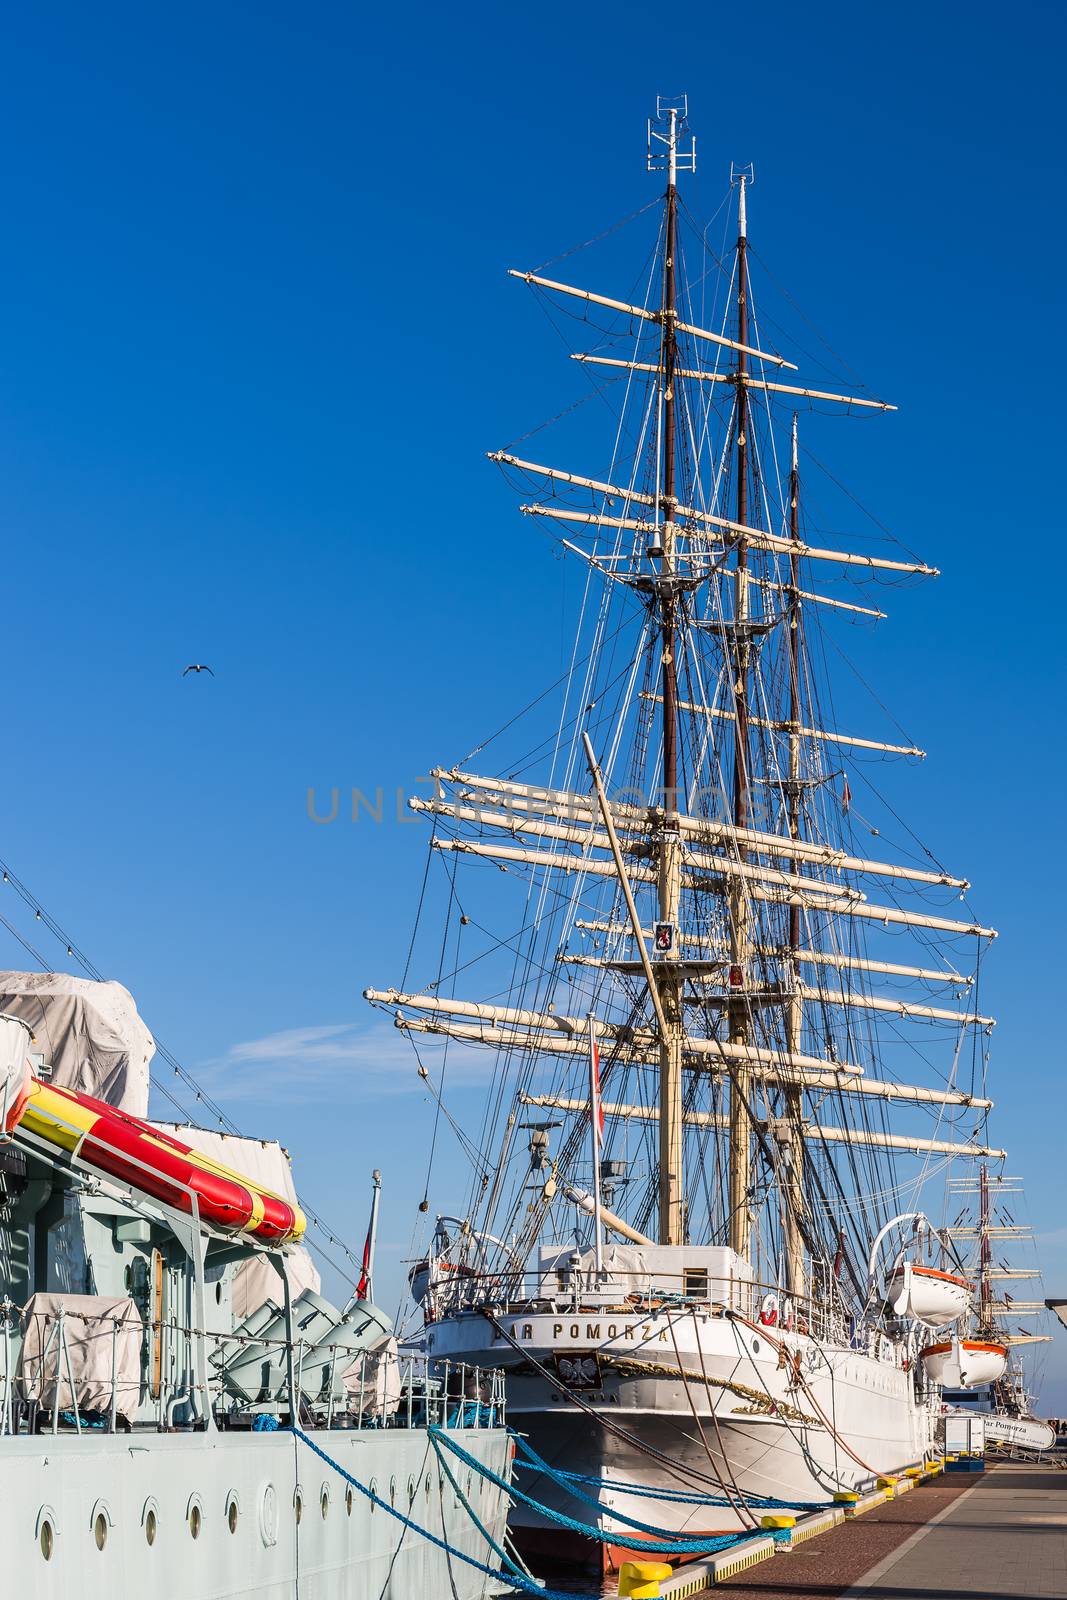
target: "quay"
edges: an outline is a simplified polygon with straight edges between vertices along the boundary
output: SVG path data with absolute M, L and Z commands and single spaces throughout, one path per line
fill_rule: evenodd
M 681 1569 L 659 1589 L 664 1600 L 713 1595 L 716 1600 L 1024 1600 L 1030 1596 L 1067 1600 L 1067 1470 L 1027 1464 L 991 1464 L 980 1474 L 938 1474 L 810 1537 L 800 1538 L 742 1570 L 698 1573 L 695 1566 Z

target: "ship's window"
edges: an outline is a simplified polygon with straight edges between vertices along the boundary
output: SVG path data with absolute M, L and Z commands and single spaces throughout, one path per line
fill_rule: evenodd
M 346 1512 L 348 1516 L 351 1516 L 353 1507 L 353 1494 L 352 1490 L 349 1486 L 346 1490 L 345 1498 Z
M 372 1477 L 369 1483 L 369 1489 L 371 1498 L 370 1503 L 370 1509 L 372 1515 L 377 1508 L 377 1479 Z
M 320 1510 L 322 1519 L 325 1521 L 328 1515 L 330 1505 L 328 1489 L 323 1485 L 320 1495 Z
M 40 1547 L 43 1558 L 47 1561 L 51 1559 L 54 1551 L 54 1532 L 52 1523 L 46 1519 L 41 1522 L 40 1533 Z
M 189 1511 L 188 1518 L 189 1531 L 194 1540 L 198 1539 L 201 1531 L 202 1523 L 202 1514 L 200 1506 L 194 1502 Z
M 708 1268 L 698 1267 L 686 1267 L 683 1271 L 683 1294 L 688 1297 L 707 1300 L 709 1291 Z
M 235 1499 L 231 1499 L 227 1509 L 227 1524 L 231 1534 L 235 1534 L 237 1530 L 239 1515 L 239 1511 L 237 1503 Z
M 294 1498 L 295 1519 L 298 1525 L 302 1517 L 302 1496 L 298 1490 Z
M 413 1476 L 409 1476 L 407 1487 L 408 1500 L 409 1504 L 414 1500 L 416 1493 L 416 1482 Z
M 425 1478 L 424 1487 L 427 1498 L 429 1498 L 431 1494 L 431 1477 L 429 1473 L 427 1473 Z
M 157 1529 L 157 1518 L 156 1513 L 153 1509 L 149 1509 L 144 1520 L 144 1526 L 146 1541 L 150 1547 L 155 1543 Z
M 390 1478 L 389 1491 L 389 1497 L 390 1505 L 395 1508 L 396 1498 L 396 1481 L 395 1476 Z
M 103 1551 L 107 1542 L 108 1532 L 108 1520 L 102 1511 L 96 1515 L 94 1526 L 94 1539 L 98 1550 Z

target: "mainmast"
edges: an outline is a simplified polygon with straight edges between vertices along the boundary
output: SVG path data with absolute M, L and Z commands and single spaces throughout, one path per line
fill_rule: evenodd
M 801 628 L 800 563 L 798 432 L 796 413 L 792 423 L 789 487 L 789 526 L 791 542 L 788 650 L 789 694 L 788 775 L 786 791 L 788 833 L 791 839 L 799 840 L 801 808 L 800 747 L 801 710 L 800 681 Z M 804 1199 L 803 1163 L 804 1141 L 802 1132 L 803 1098 L 799 1091 L 787 1088 L 785 1127 L 778 1144 L 787 1152 L 788 1171 L 784 1178 L 784 1226 L 787 1287 L 793 1296 L 805 1297 L 804 1244 L 799 1222 Z M 801 908 L 794 902 L 789 905 L 786 1022 L 786 1049 L 791 1056 L 800 1053 L 803 1015 L 798 954 L 801 947 Z M 803 864 L 794 857 L 790 869 L 799 875 Z
M 686 170 L 695 171 L 695 139 L 688 150 L 679 154 L 678 139 L 686 124 L 687 102 L 684 96 L 675 105 L 657 98 L 657 128 L 649 122 L 649 170 L 662 170 L 661 157 L 653 157 L 652 139 L 665 146 L 667 175 L 659 380 L 660 439 L 657 531 L 648 554 L 659 561 L 657 589 L 662 649 L 663 812 L 658 841 L 658 920 L 673 931 L 655 969 L 661 1022 L 659 1047 L 659 1240 L 666 1244 L 683 1244 L 686 1234 L 683 1162 L 684 1141 L 682 1059 L 684 1036 L 679 931 L 682 870 L 679 809 L 677 655 L 676 512 L 676 425 L 677 313 L 676 272 L 677 226 L 677 176 L 680 159 Z
M 733 823 L 739 830 L 749 827 L 749 737 L 748 678 L 750 649 L 748 636 L 749 584 L 747 540 L 743 537 L 737 543 L 732 651 L 734 736 Z M 753 173 L 750 167 L 736 175 L 739 186 L 739 220 L 736 256 L 738 351 L 735 384 L 736 523 L 748 527 L 749 421 L 746 348 L 748 343 L 746 187 Z M 749 1200 L 752 1129 L 748 1112 L 749 1082 L 748 1072 L 739 1066 L 731 1078 L 729 1146 L 729 1234 L 731 1247 L 742 1256 L 748 1255 L 750 1224 Z M 730 952 L 728 1024 L 730 1044 L 743 1047 L 749 1043 L 749 1003 L 745 988 L 750 956 L 748 893 L 744 873 L 738 872 L 732 879 L 730 898 Z M 739 864 L 747 860 L 747 849 L 740 843 L 735 847 Z M 724 629 L 724 639 L 731 640 L 731 631 Z

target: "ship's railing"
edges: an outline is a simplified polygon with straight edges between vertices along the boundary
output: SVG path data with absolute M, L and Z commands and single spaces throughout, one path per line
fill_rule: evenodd
M 190 1342 L 202 1335 L 217 1353 L 262 1356 L 263 1387 L 252 1397 L 227 1394 L 224 1365 L 211 1378 L 206 1402 L 218 1428 L 257 1430 L 279 1426 L 279 1418 L 297 1417 L 303 1427 L 315 1429 L 418 1428 L 471 1429 L 502 1428 L 506 1423 L 506 1396 L 503 1372 L 470 1363 L 398 1350 L 390 1343 L 356 1352 L 345 1342 L 310 1343 L 202 1330 L 169 1320 L 164 1326 L 173 1335 Z M 107 1366 L 96 1360 L 90 1391 L 107 1402 L 97 1407 L 86 1404 L 64 1309 L 44 1318 L 43 1335 L 30 1372 L 20 1358 L 23 1308 L 6 1299 L 0 1301 L 0 1434 L 100 1431 L 112 1433 L 155 1426 L 161 1431 L 204 1424 L 204 1406 L 186 1364 L 175 1381 L 160 1381 L 158 1396 L 149 1396 L 144 1371 L 138 1383 L 138 1404 L 134 1421 L 124 1415 L 120 1398 L 130 1383 L 122 1368 L 118 1336 L 130 1329 L 129 1317 L 104 1314 L 93 1317 L 93 1335 L 110 1354 Z M 330 1376 L 316 1391 L 302 1385 L 303 1375 L 312 1367 L 326 1370 Z M 290 1352 L 297 1385 L 292 1404 L 286 1386 Z M 145 1338 L 161 1333 L 161 1325 L 140 1323 Z

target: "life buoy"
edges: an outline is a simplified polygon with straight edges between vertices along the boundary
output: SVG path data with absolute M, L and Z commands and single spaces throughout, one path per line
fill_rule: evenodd
M 794 1327 L 794 1310 L 792 1301 L 787 1298 L 782 1304 L 781 1324 L 784 1329 L 788 1331 L 792 1331 Z
M 759 1321 L 763 1326 L 772 1327 L 778 1325 L 779 1315 L 779 1303 L 777 1295 L 773 1293 L 767 1293 L 762 1302 Z

